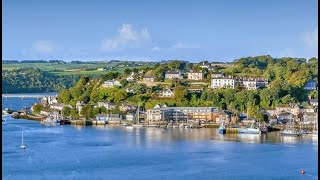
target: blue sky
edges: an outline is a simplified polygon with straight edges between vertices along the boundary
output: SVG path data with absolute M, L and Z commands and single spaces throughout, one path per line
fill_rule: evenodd
M 112 59 L 135 60 L 153 60 L 180 59 L 192 61 L 208 60 L 213 61 L 231 61 L 237 58 L 267 54 L 277 58 L 286 56 L 307 58 L 318 57 L 318 4 L 317 0 L 244 0 L 240 1 L 230 0 L 190 0 L 186 1 L 160 0 L 156 1 L 138 0 L 73 0 L 53 0 L 3 0 L 2 33 L 2 59 L 35 59 L 92 60 L 108 60 Z

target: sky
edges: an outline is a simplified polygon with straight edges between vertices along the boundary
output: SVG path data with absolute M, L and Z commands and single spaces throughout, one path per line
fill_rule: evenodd
M 298 57 L 303 58 L 318 57 L 318 0 L 243 0 L 239 1 L 231 0 L 187 0 L 183 1 L 163 0 L 69 0 L 2 0 L 2 60 L 31 60 L 38 59 L 45 60 L 57 59 L 62 60 L 110 60 L 114 59 L 127 60 L 150 60 L 154 61 L 175 59 L 196 62 L 204 60 L 229 62 L 239 58 L 251 56 L 268 55 L 275 57 Z

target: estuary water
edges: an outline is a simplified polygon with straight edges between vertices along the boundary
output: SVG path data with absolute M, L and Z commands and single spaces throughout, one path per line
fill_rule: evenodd
M 157 128 L 146 128 L 130 129 L 99 126 L 91 126 L 85 127 L 68 125 L 52 127 L 42 126 L 38 121 L 22 120 L 16 120 L 6 116 L 7 123 L 2 126 L 2 179 L 69 179 L 89 179 L 172 179 L 176 180 L 183 179 L 263 179 L 318 179 L 318 138 L 306 137 L 281 137 L 279 132 L 274 132 L 263 135 L 220 135 L 217 129 L 208 128 L 196 129 L 169 129 L 165 131 Z M 20 109 L 24 106 L 29 106 L 39 100 L 33 99 L 10 98 L 7 100 L 2 98 L 2 109 L 9 106 L 13 109 Z M 22 129 L 24 133 L 25 150 L 20 149 Z M 305 175 L 300 174 L 301 169 L 306 171 Z

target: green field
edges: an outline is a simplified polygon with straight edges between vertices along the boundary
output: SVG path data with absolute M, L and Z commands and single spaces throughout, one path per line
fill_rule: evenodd
M 104 63 L 97 63 L 75 64 L 68 63 L 68 64 L 46 63 L 18 63 L 6 64 L 2 64 L 2 70 L 11 70 L 23 68 L 38 68 L 44 71 L 57 75 L 88 75 L 101 74 L 105 74 L 110 71 L 123 73 L 122 72 L 127 68 L 131 69 L 136 68 L 140 69 L 139 68 L 147 66 L 149 67 L 153 66 L 153 64 L 147 63 L 143 63 L 143 65 L 133 65 L 122 67 L 118 67 L 117 65 L 124 63 L 122 62 L 108 62 Z M 97 70 L 99 68 L 108 68 L 104 71 L 101 71 Z M 67 70 L 74 70 L 76 71 L 65 71 Z M 84 70 L 86 69 L 94 69 L 92 70 Z

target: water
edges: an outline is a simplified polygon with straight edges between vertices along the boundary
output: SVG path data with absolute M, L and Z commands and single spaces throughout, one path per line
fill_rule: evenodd
M 217 129 L 170 129 L 166 131 L 156 128 L 131 129 L 104 127 L 83 127 L 67 125 L 63 126 L 49 127 L 42 126 L 38 121 L 16 120 L 7 117 L 7 124 L 2 126 L 2 179 L 9 179 L 134 179 L 260 179 L 317 179 L 318 173 L 318 140 L 310 137 L 281 137 L 279 132 L 270 133 L 266 135 L 220 135 Z M 38 101 L 34 99 L 21 100 L 17 98 L 3 100 L 2 108 L 10 106 L 14 109 L 20 109 L 24 106 L 29 106 Z M 28 147 L 24 150 L 20 150 L 21 138 L 21 130 L 24 130 L 24 144 Z M 299 174 L 301 169 L 305 169 L 306 175 Z

